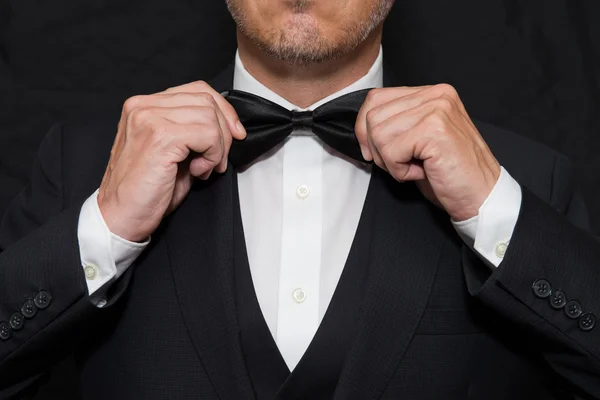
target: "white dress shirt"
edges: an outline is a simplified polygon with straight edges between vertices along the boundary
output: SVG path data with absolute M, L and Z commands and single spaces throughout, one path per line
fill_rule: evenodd
M 259 304 L 267 324 L 288 367 L 293 370 L 311 342 L 331 300 L 345 264 L 357 227 L 370 179 L 372 166 L 352 160 L 327 146 L 310 131 L 302 129 L 295 131 L 281 144 L 238 173 L 240 206 L 251 274 Z M 78 230 L 81 258 L 91 300 L 98 307 L 106 305 L 106 290 L 135 260 L 149 243 L 131 243 L 111 233 L 107 227 L 98 208 L 96 191 L 84 204 L 81 211 Z M 491 267 L 498 267 L 505 253 L 518 217 L 521 201 L 521 188 L 503 168 L 501 175 L 491 194 L 479 210 L 479 215 L 466 221 L 452 222 L 461 238 Z M 367 74 L 353 84 L 305 109 L 301 109 L 269 90 L 246 71 L 238 54 L 235 62 L 234 89 L 249 92 L 268 99 L 290 110 L 312 110 L 324 103 L 352 91 L 383 86 L 382 51 Z

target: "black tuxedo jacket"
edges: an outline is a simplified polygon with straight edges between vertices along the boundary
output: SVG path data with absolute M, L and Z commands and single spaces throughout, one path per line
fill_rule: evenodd
M 484 265 L 459 239 L 445 213 L 430 205 L 411 184 L 400 184 L 377 169 L 367 195 L 375 204 L 369 256 L 369 276 L 360 318 L 335 391 L 334 399 L 535 399 L 600 398 L 600 327 L 594 327 L 593 314 L 600 315 L 600 244 L 588 232 L 585 206 L 571 186 L 569 162 L 551 150 L 512 133 L 480 122 L 478 128 L 500 162 L 523 187 L 522 207 L 514 235 L 502 264 L 495 271 Z M 180 208 L 164 221 L 147 250 L 112 288 L 106 308 L 97 309 L 88 301 L 77 241 L 78 216 L 83 201 L 98 187 L 108 160 L 118 116 L 90 123 L 56 126 L 42 143 L 29 186 L 14 200 L 5 217 L 0 232 L 0 320 L 19 325 L 14 313 L 29 314 L 20 330 L 10 330 L 10 338 L 0 341 L 0 398 L 17 398 L 35 386 L 57 359 L 75 353 L 83 399 L 254 399 L 254 392 L 241 348 L 232 273 L 232 217 L 235 173 L 231 170 L 206 182 L 197 182 Z M 570 318 L 580 312 L 576 307 L 553 308 L 564 299 L 556 295 L 560 288 L 567 301 L 576 300 L 587 318 Z M 221 92 L 232 84 L 231 70 L 212 85 Z

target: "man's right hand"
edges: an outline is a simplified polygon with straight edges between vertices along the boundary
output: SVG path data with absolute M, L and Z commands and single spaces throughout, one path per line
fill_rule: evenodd
M 245 139 L 246 134 L 233 107 L 218 93 L 204 82 L 194 82 L 151 95 L 132 97 L 125 102 L 108 166 L 99 189 L 98 204 L 105 222 L 112 233 L 132 242 L 143 241 L 154 232 L 165 215 L 176 209 L 187 195 L 195 178 L 208 179 L 213 170 L 222 173 L 226 170 L 229 150 L 233 139 Z

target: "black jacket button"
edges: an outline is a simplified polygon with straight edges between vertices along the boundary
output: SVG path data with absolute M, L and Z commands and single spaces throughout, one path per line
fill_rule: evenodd
M 49 292 L 44 290 L 41 290 L 36 296 L 34 300 L 34 304 L 38 309 L 42 310 L 46 309 L 50 305 L 52 298 Z
M 535 295 L 539 298 L 546 298 L 550 296 L 552 292 L 552 289 L 550 284 L 547 280 L 543 279 L 538 279 L 540 280 L 535 281 L 532 287 L 533 290 Z
M 591 313 L 585 313 L 580 317 L 579 322 L 579 328 L 583 331 L 590 331 L 594 328 L 596 320 L 595 314 Z
M 12 330 L 17 331 L 21 329 L 24 326 L 25 320 L 24 316 L 20 313 L 16 312 L 11 315 L 11 316 L 9 320 L 10 328 L 11 326 Z
M 9 324 L 6 322 L 0 322 L 0 340 L 6 341 L 7 340 L 11 338 L 12 334 L 11 328 Z
M 22 305 L 21 310 L 21 312 L 24 317 L 28 319 L 32 318 L 36 315 L 37 311 L 37 308 L 33 300 L 29 299 Z
M 566 305 L 567 301 L 566 295 L 563 291 L 559 290 L 557 290 L 552 292 L 551 296 L 549 297 L 549 301 L 552 308 L 556 309 L 560 309 L 564 307 Z
M 572 319 L 576 319 L 580 317 L 583 312 L 581 305 L 577 301 L 573 300 L 571 300 L 565 305 L 565 309 L 564 310 L 567 316 Z

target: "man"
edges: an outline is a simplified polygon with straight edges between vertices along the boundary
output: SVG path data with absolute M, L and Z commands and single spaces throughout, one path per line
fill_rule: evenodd
M 422 399 L 495 399 L 600 398 L 600 341 L 595 317 L 600 307 L 600 245 L 587 231 L 587 216 L 581 199 L 572 188 L 568 161 L 550 150 L 488 124 L 472 123 L 455 90 L 447 85 L 406 88 L 382 67 L 381 31 L 393 0 L 298 1 L 288 0 L 228 0 L 228 6 L 238 26 L 238 53 L 233 67 L 211 83 L 195 82 L 126 101 L 120 119 L 54 127 L 42 144 L 29 187 L 11 204 L 0 231 L 0 282 L 0 398 L 18 398 L 36 387 L 52 364 L 67 354 L 75 353 L 83 399 Z

